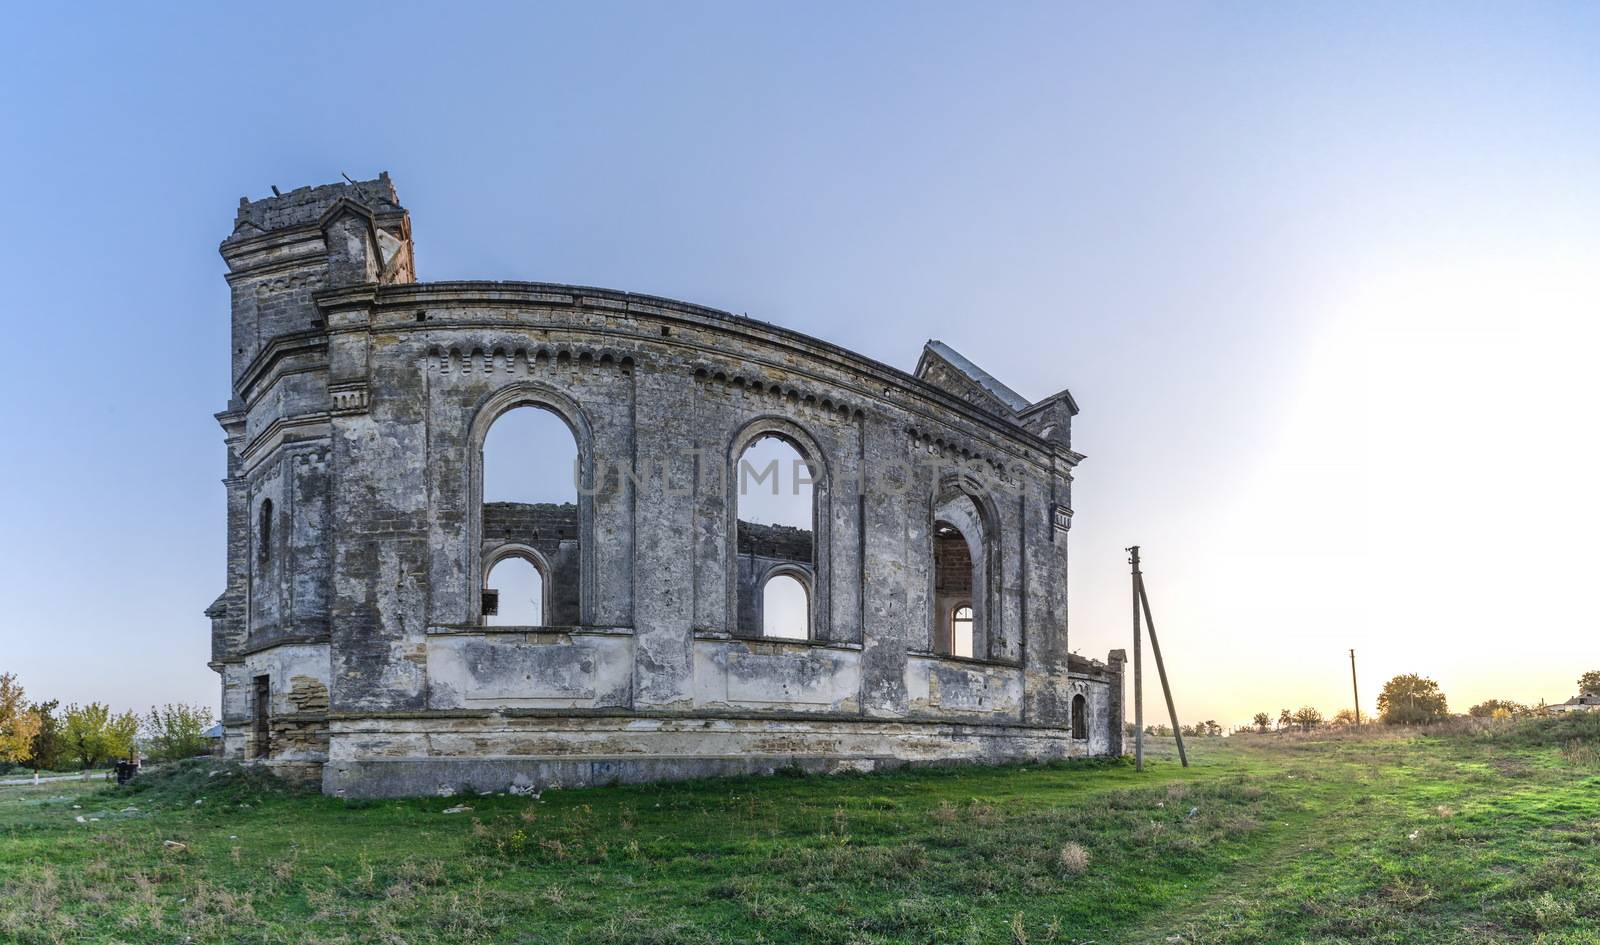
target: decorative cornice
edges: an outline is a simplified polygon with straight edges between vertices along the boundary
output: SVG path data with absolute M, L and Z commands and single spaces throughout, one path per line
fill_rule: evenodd
M 409 314 L 433 305 L 444 308 L 478 305 L 518 308 L 553 306 L 587 309 L 599 314 L 655 318 L 689 328 L 709 328 L 757 339 L 771 346 L 791 349 L 836 369 L 860 376 L 872 393 L 896 391 L 951 412 L 1046 455 L 1056 452 L 1055 446 L 1013 420 L 998 417 L 908 373 L 829 342 L 778 325 L 687 302 L 596 287 L 541 283 L 477 281 L 473 282 L 422 282 L 379 286 L 369 285 L 316 293 L 317 305 L 324 307 L 355 304 L 376 297 L 380 309 L 400 309 Z M 506 329 L 504 322 L 473 323 L 448 326 Z M 431 320 L 417 323 L 417 330 L 443 327 Z M 400 322 L 386 328 L 400 329 Z
M 332 403 L 332 415 L 337 416 L 355 415 L 367 412 L 370 401 L 370 394 L 368 385 L 364 382 L 330 385 L 328 389 Z
M 525 374 L 552 368 L 613 369 L 623 374 L 633 373 L 639 361 L 633 352 L 582 345 L 548 345 L 524 347 L 504 346 L 462 348 L 454 346 L 444 347 L 435 345 L 429 348 L 426 357 L 426 369 L 433 374 L 446 377 L 464 377 L 503 374 Z
M 249 442 L 240 452 L 241 467 L 251 471 L 262 457 L 281 445 L 285 445 L 285 440 L 289 431 L 297 429 L 311 429 L 315 432 L 293 443 L 321 441 L 329 434 L 328 425 L 330 416 L 327 412 L 284 418 L 277 418 Z
M 774 404 L 782 403 L 791 409 L 806 410 L 843 422 L 862 421 L 865 412 L 860 407 L 830 396 L 820 396 L 794 384 L 776 381 L 756 372 L 741 373 L 736 369 L 725 369 L 709 362 L 695 365 L 694 376 L 696 383 L 705 388 L 718 389 L 723 395 L 741 395 L 752 398 L 763 398 Z
M 246 365 L 235 384 L 235 392 L 242 397 L 254 387 L 259 386 L 281 360 L 300 354 L 325 354 L 327 347 L 327 333 L 320 328 L 305 331 L 279 335 L 265 345 L 261 351 Z
M 905 431 L 910 449 L 920 454 L 970 463 L 976 462 L 985 464 L 996 477 L 1006 482 L 1014 481 L 1014 475 L 1003 459 L 991 452 L 973 447 L 969 443 L 950 436 L 927 432 L 914 427 L 907 427 Z

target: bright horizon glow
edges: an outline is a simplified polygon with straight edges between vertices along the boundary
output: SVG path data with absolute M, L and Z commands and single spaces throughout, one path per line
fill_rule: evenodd
M 0 61 L 0 170 L 10 361 L 0 378 L 0 671 L 16 672 L 31 696 L 138 709 L 169 701 L 217 703 L 204 609 L 224 586 L 224 452 L 214 419 L 229 398 L 228 292 L 216 252 L 240 196 L 390 171 L 414 223 L 420 279 L 530 279 L 604 286 L 695 301 L 777 323 L 910 370 L 926 338 L 941 338 L 1031 400 L 1070 387 L 1079 403 L 1070 582 L 1070 648 L 1094 659 L 1131 644 L 1126 545 L 1138 544 L 1182 719 L 1232 724 L 1310 703 L 1329 715 L 1350 703 L 1348 649 L 1357 649 L 1364 714 L 1387 677 L 1412 670 L 1437 679 L 1457 712 L 1487 698 L 1564 701 L 1600 656 L 1585 590 L 1600 567 L 1600 502 L 1593 479 L 1600 348 L 1600 10 L 1580 5 L 1348 7 L 756 6 L 628 4 L 471 10 L 383 5 L 346 12 L 350 22 L 384 24 L 378 99 L 338 30 L 277 41 L 253 9 L 192 8 L 178 21 L 123 6 L 18 9 Z M 252 42 L 273 50 L 268 67 L 246 65 Z M 1146 720 L 1164 721 L 1152 673 Z M 284 22 L 324 13 L 291 5 Z

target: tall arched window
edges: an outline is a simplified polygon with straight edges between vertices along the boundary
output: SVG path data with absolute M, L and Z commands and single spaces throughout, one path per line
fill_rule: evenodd
M 788 438 L 771 434 L 757 437 L 744 448 L 732 469 L 737 548 L 738 625 L 743 635 L 803 639 L 813 636 L 809 582 L 815 574 L 817 549 L 815 540 L 816 500 L 813 483 L 820 472 Z
M 1073 697 L 1071 701 L 1071 736 L 1076 739 L 1086 739 L 1088 735 L 1087 702 L 1082 693 Z
M 767 579 L 762 590 L 762 636 L 785 639 L 806 639 L 809 635 L 809 593 L 803 581 L 793 573 L 779 573 Z
M 260 503 L 257 534 L 258 540 L 258 559 L 263 565 L 270 562 L 272 555 L 273 502 L 270 498 L 266 498 Z
M 483 584 L 479 611 L 485 624 L 501 626 L 577 625 L 579 621 L 580 534 L 575 473 L 577 446 L 572 430 L 560 416 L 542 407 L 519 405 L 496 417 L 484 439 L 482 462 L 482 526 Z M 517 546 L 518 552 L 508 552 L 507 546 Z
M 973 497 L 954 489 L 935 505 L 932 533 L 932 647 L 934 652 L 950 656 L 985 659 L 992 657 L 991 628 L 993 589 L 991 552 L 993 538 L 983 509 Z

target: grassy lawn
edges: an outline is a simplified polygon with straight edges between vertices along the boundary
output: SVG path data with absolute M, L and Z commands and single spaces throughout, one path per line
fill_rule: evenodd
M 966 943 L 1535 942 L 1556 945 L 1600 941 L 1600 716 L 1449 731 L 1204 739 L 1191 746 L 1194 768 L 1181 769 L 1164 744 L 1144 775 L 1121 763 L 969 768 L 823 778 L 734 779 L 671 785 L 545 792 L 542 797 L 489 796 L 362 802 L 293 794 L 251 773 L 189 765 L 120 789 L 75 782 L 0 788 L 0 942 L 393 943 Z

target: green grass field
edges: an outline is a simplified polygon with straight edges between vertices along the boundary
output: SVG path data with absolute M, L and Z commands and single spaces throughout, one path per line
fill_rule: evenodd
M 718 780 L 684 784 L 546 792 L 541 798 L 491 796 L 357 802 L 291 793 L 255 774 L 193 765 L 143 777 L 142 790 L 70 782 L 0 789 L 0 941 L 24 943 L 777 943 L 1249 943 L 1256 942 L 1597 943 L 1600 933 L 1600 716 L 1449 730 L 1203 739 L 1192 745 L 1193 768 L 1179 768 L 1167 742 L 1142 776 L 1123 763 L 942 769 L 859 776 Z

